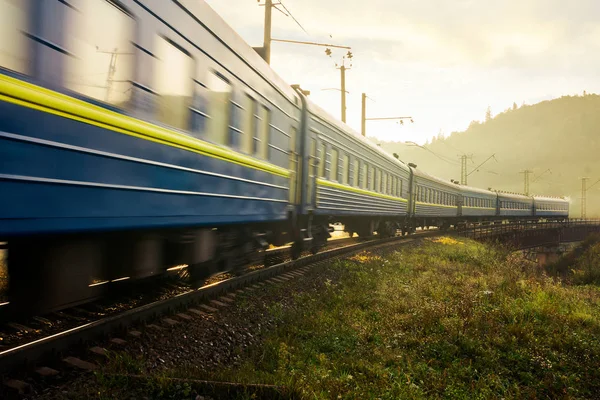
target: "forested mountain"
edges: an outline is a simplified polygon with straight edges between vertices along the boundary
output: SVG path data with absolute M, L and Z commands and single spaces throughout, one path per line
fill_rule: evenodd
M 493 117 L 490 112 L 486 113 L 484 122 L 473 121 L 466 131 L 453 133 L 444 139 L 441 135 L 420 148 L 409 143 L 384 142 L 380 145 L 390 153 L 397 153 L 402 161 L 416 163 L 419 168 L 443 178 L 460 180 L 460 158 L 462 154 L 473 155 L 468 161 L 468 184 L 472 186 L 519 192 L 524 192 L 524 175 L 521 171 L 530 170 L 530 193 L 566 197 L 571 199 L 570 215 L 574 217 L 580 217 L 581 177 L 589 177 L 588 187 L 600 179 L 600 95 L 584 93 L 584 96 L 566 96 L 532 105 L 516 106 Z M 587 216 L 600 216 L 600 181 L 588 191 Z M 477 169 L 475 168 L 493 154 L 496 156 Z

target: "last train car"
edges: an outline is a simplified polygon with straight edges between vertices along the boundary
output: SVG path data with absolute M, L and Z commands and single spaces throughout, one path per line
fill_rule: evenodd
M 204 2 L 195 0 L 0 0 L 0 194 L 0 240 L 8 242 L 12 302 L 21 300 L 31 305 L 51 308 L 83 301 L 115 282 L 157 274 L 168 265 L 183 263 L 194 265 L 215 262 L 222 266 L 248 259 L 248 254 L 264 247 L 271 231 L 284 238 L 292 213 L 296 174 L 292 174 L 300 114 L 299 96 Z
M 564 219 L 568 218 L 569 207 L 569 203 L 566 199 L 557 197 L 537 196 L 533 196 L 535 216 L 546 219 Z

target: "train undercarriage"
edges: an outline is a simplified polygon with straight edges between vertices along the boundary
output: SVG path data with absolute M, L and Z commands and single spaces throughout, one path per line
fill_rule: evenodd
M 20 312 L 49 312 L 87 302 L 138 281 L 161 277 L 170 269 L 185 265 L 191 282 L 200 282 L 218 273 L 238 270 L 254 263 L 270 264 L 265 260 L 268 247 L 278 247 L 291 243 L 290 255 L 294 260 L 304 251 L 316 253 L 326 246 L 334 229 L 331 224 L 337 222 L 350 237 L 388 237 L 413 233 L 419 228 L 423 230 L 435 227 L 443 231 L 481 225 L 500 224 L 509 220 L 505 217 L 479 218 L 380 218 L 358 217 L 334 218 L 309 216 L 301 219 L 275 224 L 194 229 L 178 229 L 163 231 L 125 232 L 12 239 L 8 241 L 8 289 L 4 296 L 12 307 Z M 529 217 L 532 223 L 541 219 Z

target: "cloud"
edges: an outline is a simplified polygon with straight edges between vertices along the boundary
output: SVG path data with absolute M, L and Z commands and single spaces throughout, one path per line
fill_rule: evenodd
M 275 12 L 272 35 L 278 38 L 324 42 L 351 46 L 354 54 L 353 67 L 347 74 L 349 120 L 354 127 L 360 127 L 360 92 L 366 92 L 378 102 L 368 104 L 369 115 L 410 114 L 415 117 L 415 125 L 400 128 L 385 123 L 369 125 L 368 130 L 383 138 L 423 141 L 438 133 L 440 128 L 447 132 L 466 128 L 472 119 L 482 119 L 488 104 L 496 114 L 516 102 L 540 98 L 559 97 L 564 94 L 600 91 L 600 83 L 597 72 L 600 68 L 600 1 L 596 0 L 506 0 L 500 1 L 472 0 L 282 0 L 309 33 L 308 37 L 291 19 Z M 335 116 L 339 116 L 339 92 L 321 92 L 322 88 L 339 87 L 339 71 L 333 67 L 346 51 L 336 49 L 332 58 L 326 58 L 323 48 L 274 43 L 271 66 L 289 83 L 299 83 L 313 92 L 312 98 Z M 253 2 L 236 0 L 207 0 L 245 40 L 256 46 L 262 42 L 263 9 Z

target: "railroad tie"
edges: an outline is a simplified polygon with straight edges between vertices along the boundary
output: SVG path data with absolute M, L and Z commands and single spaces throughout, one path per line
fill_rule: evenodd
M 214 300 L 210 300 L 210 303 L 218 307 L 227 307 L 230 305 L 225 303 L 224 303 L 220 301 L 216 300 L 212 299 Z
M 192 320 L 192 317 L 184 313 L 177 313 L 176 315 L 180 318 L 186 321 L 188 321 Z
M 59 371 L 56 370 L 51 368 L 47 367 L 44 366 L 37 369 L 35 371 L 37 374 L 43 377 L 46 377 L 55 376 L 59 374 Z
M 7 387 L 17 391 L 21 395 L 25 394 L 30 392 L 31 388 L 30 384 L 27 383 L 19 380 L 12 379 L 4 382 L 4 385 Z
M 12 328 L 18 332 L 31 332 L 35 330 L 27 326 L 21 324 L 9 322 L 7 325 Z
M 62 360 L 65 362 L 65 363 L 77 368 L 88 371 L 92 371 L 97 369 L 97 365 L 80 359 L 75 357 L 70 356 Z
M 208 316 L 209 314 L 203 311 L 193 308 L 189 308 L 187 311 L 198 316 Z
M 103 348 L 98 346 L 94 346 L 89 349 L 90 351 L 91 352 L 97 355 L 105 357 L 107 356 L 107 350 Z
M 148 328 L 150 328 L 154 330 L 159 331 L 163 330 L 163 328 L 155 324 L 149 324 L 145 326 Z
M 141 337 L 142 333 L 142 332 L 135 330 L 130 330 L 132 331 L 128 331 L 128 335 L 138 338 Z
M 124 345 L 128 342 L 120 338 L 112 338 L 110 341 L 111 343 L 122 346 L 123 345 Z
M 219 311 L 216 308 L 212 307 L 209 306 L 205 304 L 201 304 L 200 307 L 210 313 L 213 313 Z
M 171 326 L 176 325 L 178 323 L 177 321 L 170 318 L 164 318 L 163 321 L 164 322 L 168 325 Z
M 219 301 L 224 302 L 230 303 L 234 303 L 234 300 L 231 298 L 227 296 L 222 296 L 218 298 Z

